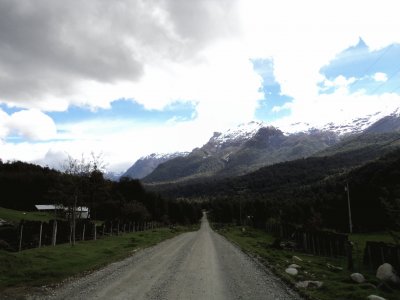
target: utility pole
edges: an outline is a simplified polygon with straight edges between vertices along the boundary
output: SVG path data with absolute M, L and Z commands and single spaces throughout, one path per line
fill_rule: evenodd
M 242 214 L 241 201 L 242 201 L 240 196 L 239 201 L 239 206 L 240 220 L 240 226 L 242 226 Z
M 348 210 L 349 220 L 349 232 L 352 233 L 353 231 L 352 219 L 351 212 L 350 197 L 349 192 L 349 185 L 347 180 L 346 182 L 345 190 L 347 193 Z
M 77 191 L 76 194 L 74 196 L 74 200 L 72 220 L 72 246 L 75 246 L 76 240 L 76 212 L 77 200 L 78 196 L 77 195 Z

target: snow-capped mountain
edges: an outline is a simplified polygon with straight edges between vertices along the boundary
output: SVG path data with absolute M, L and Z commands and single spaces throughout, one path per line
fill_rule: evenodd
M 215 145 L 219 145 L 220 146 L 232 143 L 237 143 L 241 141 L 247 140 L 253 137 L 257 133 L 260 128 L 269 126 L 265 122 L 261 122 L 252 121 L 248 123 L 243 123 L 234 128 L 229 129 L 223 133 L 214 133 L 214 135 L 211 139 Z
M 273 124 L 278 127 L 287 135 L 295 133 L 312 131 L 316 129 L 322 131 L 330 131 L 335 133 L 340 136 L 353 134 L 360 133 L 364 131 L 375 123 L 382 119 L 386 117 L 396 119 L 400 117 L 400 107 L 394 110 L 388 109 L 384 109 L 381 111 L 359 117 L 347 119 L 345 118 L 340 121 L 330 122 L 326 123 L 322 125 L 312 124 L 305 122 L 298 122 L 292 123 L 288 122 L 284 123 L 280 122 Z M 389 131 L 394 129 L 388 128 Z
M 163 182 L 178 181 L 207 176 L 230 176 L 244 174 L 264 166 L 277 163 L 311 156 L 340 142 L 342 138 L 362 133 L 379 133 L 396 131 L 400 130 L 400 108 L 394 111 L 383 111 L 361 117 L 335 123 L 331 122 L 319 126 L 304 122 L 280 124 L 278 128 L 275 123 L 269 124 L 262 122 L 252 122 L 241 124 L 224 132 L 215 132 L 208 142 L 201 147 L 193 149 L 191 153 L 164 155 L 153 154 L 139 160 L 123 176 L 142 178 L 144 182 Z
M 160 165 L 150 174 L 143 179 L 143 181 L 149 183 L 179 181 L 201 177 L 214 176 L 220 176 L 224 177 L 244 174 L 264 166 L 288 160 L 292 160 L 309 156 L 316 152 L 324 149 L 337 141 L 336 135 L 330 132 L 324 133 L 314 130 L 313 132 L 284 135 L 282 131 L 272 126 L 268 126 L 264 123 L 251 122 L 249 123 L 240 125 L 236 128 L 230 129 L 223 133 L 215 133 L 206 144 L 199 148 L 195 148 L 188 156 L 172 159 Z
M 384 110 L 360 117 L 352 118 L 334 122 L 328 122 L 321 125 L 304 122 L 296 122 L 292 123 L 288 122 L 273 122 L 269 124 L 265 122 L 257 121 L 252 121 L 248 123 L 243 123 L 234 128 L 229 129 L 223 133 L 215 132 L 209 143 L 219 147 L 226 147 L 226 145 L 239 144 L 244 141 L 250 139 L 256 135 L 260 128 L 269 127 L 273 127 L 278 128 L 286 135 L 315 132 L 316 130 L 321 131 L 331 132 L 341 136 L 361 133 L 380 120 L 387 118 L 395 119 L 400 118 L 400 107 L 393 111 L 389 109 Z M 392 128 L 388 128 L 389 131 L 395 130 Z
M 127 177 L 135 179 L 140 179 L 146 176 L 152 172 L 158 165 L 176 157 L 183 157 L 189 154 L 188 152 L 177 152 L 173 153 L 153 153 L 149 155 L 142 157 L 135 162 L 121 177 Z

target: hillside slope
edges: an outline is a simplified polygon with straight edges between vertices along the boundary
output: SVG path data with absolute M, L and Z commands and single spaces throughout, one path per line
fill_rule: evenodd
M 236 138 L 227 139 L 216 133 L 203 147 L 194 149 L 190 154 L 185 157 L 178 157 L 161 164 L 150 174 L 142 180 L 147 183 L 178 182 L 197 178 L 214 176 L 219 177 L 227 177 L 245 174 L 255 170 L 261 167 L 285 161 L 288 161 L 309 156 L 330 146 L 338 142 L 338 136 L 331 132 L 324 132 L 316 130 L 306 133 L 301 133 L 286 135 L 278 129 L 270 126 L 266 127 L 261 126 L 256 131 L 250 134 Z

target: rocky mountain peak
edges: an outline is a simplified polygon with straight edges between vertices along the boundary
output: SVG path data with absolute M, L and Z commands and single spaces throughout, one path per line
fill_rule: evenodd
M 282 131 L 272 126 L 269 126 L 265 127 L 261 127 L 256 133 L 253 137 L 246 142 L 246 146 L 262 148 L 275 147 L 279 145 L 282 141 L 284 137 L 284 135 Z
M 263 122 L 251 121 L 251 122 L 239 124 L 237 127 L 231 128 L 224 132 L 215 132 L 206 145 L 202 146 L 205 150 L 212 151 L 212 150 L 217 151 L 228 147 L 232 147 L 239 146 L 246 142 L 255 136 L 260 128 L 267 126 L 267 124 Z
M 149 174 L 159 165 L 171 159 L 178 157 L 183 157 L 188 155 L 188 152 L 176 152 L 172 153 L 153 153 L 149 155 L 142 157 L 135 162 L 121 177 L 128 177 L 137 179 L 141 179 Z

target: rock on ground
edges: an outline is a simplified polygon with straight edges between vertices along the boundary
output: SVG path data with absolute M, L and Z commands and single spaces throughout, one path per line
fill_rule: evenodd
M 302 267 L 296 264 L 291 264 L 291 266 L 290 264 L 288 268 L 294 268 L 297 269 Z
M 323 282 L 319 281 L 299 281 L 301 282 L 297 282 L 295 286 L 298 288 L 319 288 L 323 286 Z
M 369 295 L 367 298 L 367 299 L 372 300 L 386 300 L 385 298 L 375 295 Z
M 356 282 L 358 283 L 362 283 L 365 282 L 365 278 L 362 274 L 358 273 L 354 273 L 350 275 L 351 279 Z
M 385 282 L 391 283 L 398 284 L 400 283 L 400 278 L 395 274 L 394 269 L 392 265 L 388 263 L 385 263 L 378 267 L 376 275 L 377 278 Z
M 303 261 L 300 257 L 296 256 L 293 256 L 292 258 L 293 260 L 300 261 L 300 262 Z
M 297 269 L 289 267 L 290 268 L 285 269 L 285 272 L 290 275 L 295 276 L 299 273 L 298 272 Z

